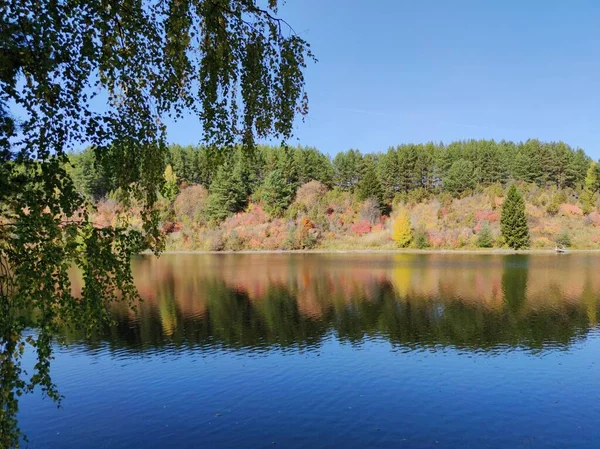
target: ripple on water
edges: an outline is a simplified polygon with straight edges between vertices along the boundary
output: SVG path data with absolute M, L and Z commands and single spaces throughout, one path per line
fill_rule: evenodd
M 22 401 L 21 425 L 38 447 L 260 447 L 276 445 L 283 447 L 499 447 L 600 447 L 600 330 L 598 323 L 600 257 L 412 255 L 313 255 L 238 255 L 221 258 L 205 255 L 164 256 L 157 260 L 143 257 L 133 269 L 147 295 L 136 316 L 122 307 L 114 307 L 115 325 L 93 340 L 71 337 L 67 348 L 57 348 L 52 372 L 65 397 L 61 410 L 33 395 Z

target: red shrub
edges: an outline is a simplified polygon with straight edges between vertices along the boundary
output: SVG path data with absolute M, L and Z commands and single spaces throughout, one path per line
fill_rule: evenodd
M 351 230 L 358 235 L 363 235 L 368 233 L 371 232 L 371 225 L 368 221 L 364 220 L 362 220 L 352 225 Z
M 180 230 L 180 226 L 178 222 L 168 221 L 163 225 L 162 232 L 165 234 L 176 232 Z
M 595 211 L 593 212 L 591 212 L 588 216 L 588 218 L 593 225 L 596 226 L 600 226 L 600 214 L 599 214 Z
M 484 211 L 477 211 L 475 215 L 476 220 L 479 222 L 486 221 L 490 223 L 494 223 L 498 221 L 500 217 L 499 213 L 496 211 L 486 210 L 482 210 Z
M 579 216 L 583 215 L 583 211 L 582 210 L 579 206 L 572 204 L 561 204 L 560 207 L 560 212 L 562 215 L 569 216 Z

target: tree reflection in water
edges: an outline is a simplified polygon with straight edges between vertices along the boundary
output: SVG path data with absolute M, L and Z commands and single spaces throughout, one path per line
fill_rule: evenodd
M 167 348 L 212 346 L 243 350 L 315 346 L 331 334 L 342 341 L 359 342 L 368 338 L 385 339 L 395 346 L 431 348 L 448 346 L 468 350 L 486 351 L 508 346 L 535 350 L 548 346 L 567 346 L 596 325 L 600 281 L 593 275 L 596 259 L 585 256 L 554 257 L 521 255 L 502 256 L 432 255 L 363 255 L 281 254 L 193 255 L 165 255 L 159 259 L 144 256 L 136 262 L 135 271 L 143 301 L 137 315 L 119 304 L 114 309 L 115 325 L 96 338 L 95 342 L 107 341 L 113 348 L 141 351 Z M 94 345 L 71 334 L 70 339 Z

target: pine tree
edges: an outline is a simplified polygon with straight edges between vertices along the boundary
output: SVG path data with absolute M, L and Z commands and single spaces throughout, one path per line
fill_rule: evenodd
M 529 247 L 530 243 L 530 239 L 524 201 L 521 195 L 514 184 L 510 186 L 502 207 L 501 218 L 501 229 L 502 235 L 506 243 L 510 248 L 517 249 L 524 249 Z
M 378 173 L 383 196 L 383 201 L 387 203 L 391 203 L 398 192 L 400 188 L 399 183 L 399 177 L 398 175 L 399 171 L 398 156 L 397 152 L 394 148 L 390 148 L 385 154 L 383 154 L 379 161 L 378 168 Z
M 396 218 L 393 223 L 392 228 L 392 238 L 400 248 L 405 248 L 409 246 L 413 238 L 411 224 L 408 214 L 405 210 L 402 210 Z
M 264 203 L 265 209 L 270 215 L 277 217 L 281 216 L 292 201 L 294 196 L 295 190 L 292 185 L 289 184 L 281 170 L 277 169 L 269 173 L 265 179 L 264 183 L 261 190 L 261 199 Z
M 335 184 L 342 190 L 353 192 L 360 179 L 362 162 L 362 154 L 357 150 L 351 149 L 347 151 L 338 153 L 333 160 L 334 180 Z
M 400 182 L 400 190 L 407 192 L 419 186 L 420 182 L 417 181 L 421 174 L 416 172 L 416 168 L 418 157 L 418 151 L 416 145 L 403 145 L 398 148 L 398 174 Z
M 469 160 L 460 159 L 453 163 L 448 172 L 444 181 L 444 187 L 451 193 L 459 194 L 467 190 L 475 187 L 475 181 L 474 166 Z
M 375 163 L 369 160 L 370 161 L 366 161 L 362 177 L 357 187 L 357 197 L 359 201 L 364 201 L 370 198 L 375 198 L 382 207 L 383 203 L 383 192 L 377 175 Z
M 212 182 L 210 187 L 206 205 L 206 211 L 209 218 L 213 223 L 222 221 L 228 216 L 244 209 L 248 201 L 247 192 L 247 188 L 244 184 L 240 171 L 237 167 L 232 170 L 229 162 L 221 166 L 218 170 Z

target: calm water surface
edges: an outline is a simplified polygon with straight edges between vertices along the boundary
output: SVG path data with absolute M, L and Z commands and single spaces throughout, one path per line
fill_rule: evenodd
M 70 334 L 70 348 L 57 351 L 53 374 L 65 398 L 62 409 L 34 394 L 22 399 L 20 421 L 32 448 L 219 448 L 302 447 L 495 448 L 600 448 L 600 336 L 598 329 L 600 298 L 600 256 L 575 254 L 515 256 L 461 255 L 340 255 L 305 254 L 235 255 L 179 255 L 140 258 L 135 264 L 135 276 L 144 300 L 137 314 L 118 304 L 113 311 L 116 325 L 90 342 Z

